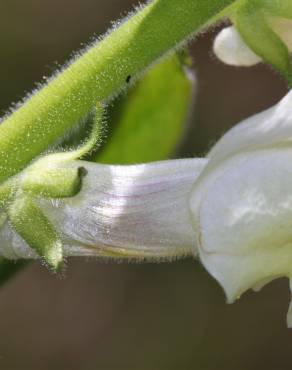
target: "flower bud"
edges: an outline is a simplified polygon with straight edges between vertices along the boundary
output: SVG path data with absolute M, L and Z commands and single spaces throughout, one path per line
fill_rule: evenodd
M 213 50 L 218 59 L 224 63 L 229 65 L 236 66 L 243 66 L 248 67 L 252 66 L 261 62 L 262 60 L 259 56 L 254 53 L 242 39 L 236 28 L 232 26 L 233 27 L 227 27 L 220 31 L 216 37 L 213 46 Z
M 254 52 L 243 39 L 235 26 L 231 26 L 224 28 L 219 32 L 214 41 L 213 50 L 218 59 L 224 63 L 229 65 L 236 66 L 249 67 L 257 64 L 263 61 L 262 57 Z M 292 19 L 276 18 L 271 21 L 272 28 L 275 33 L 281 37 L 289 51 L 292 52 Z
M 221 30 L 214 40 L 213 50 L 216 56 L 224 63 L 235 66 L 243 66 L 247 67 L 252 66 L 262 61 L 267 63 L 276 69 L 287 79 L 290 84 L 292 83 L 292 67 L 289 53 L 292 53 L 292 19 L 281 17 L 273 15 L 274 10 L 268 10 L 264 8 L 265 2 L 259 2 L 252 6 L 246 1 L 239 7 L 237 12 L 233 16 L 234 25 Z

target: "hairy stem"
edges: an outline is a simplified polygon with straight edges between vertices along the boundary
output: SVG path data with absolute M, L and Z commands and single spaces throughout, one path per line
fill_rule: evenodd
M 92 109 L 96 102 L 107 100 L 125 86 L 129 76 L 137 77 L 150 65 L 170 50 L 188 38 L 236 0 L 153 0 L 147 5 L 113 31 L 101 41 L 96 43 L 51 80 L 47 85 L 33 95 L 16 111 L 4 120 L 0 126 L 0 182 L 20 171 L 36 156 L 45 150 Z

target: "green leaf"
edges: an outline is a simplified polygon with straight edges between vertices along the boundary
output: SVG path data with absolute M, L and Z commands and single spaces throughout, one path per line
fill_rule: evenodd
M 190 72 L 185 71 L 190 68 L 185 65 L 182 57 L 175 55 L 168 58 L 150 70 L 144 78 L 129 93 L 126 97 L 123 97 L 121 102 L 118 121 L 112 135 L 103 150 L 95 156 L 95 160 L 104 163 L 117 163 L 121 164 L 145 162 L 165 159 L 173 153 L 177 146 L 185 130 L 187 118 L 189 113 L 194 79 Z

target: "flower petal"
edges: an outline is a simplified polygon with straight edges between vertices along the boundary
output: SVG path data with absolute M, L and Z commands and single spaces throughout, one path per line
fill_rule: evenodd
M 229 65 L 236 66 L 240 66 L 249 67 L 259 63 L 263 60 L 251 50 L 242 39 L 236 28 L 232 26 L 225 28 L 219 32 L 214 41 L 213 50 L 218 59 L 224 63 Z
M 229 302 L 233 301 L 245 291 L 263 282 L 267 279 L 274 279 L 280 276 L 292 277 L 292 149 L 288 147 L 244 153 L 233 157 L 223 163 L 205 178 L 192 195 L 191 206 L 197 226 L 196 232 L 199 237 L 199 255 L 206 269 L 220 282 L 226 293 Z M 197 202 L 198 196 L 202 202 Z
M 192 254 L 196 254 L 196 242 L 189 209 L 189 199 L 192 186 L 207 163 L 206 159 L 187 159 L 166 161 L 149 164 L 126 166 L 117 166 L 103 165 L 80 161 L 75 161 L 68 164 L 59 164 L 57 166 L 84 167 L 88 172 L 83 181 L 82 190 L 74 197 L 54 201 L 52 200 L 39 199 L 38 203 L 43 211 L 58 231 L 65 246 L 65 255 L 89 255 L 124 258 L 145 259 L 170 259 Z M 7 257 L 24 257 L 28 252 L 28 247 L 6 225 L 4 234 L 0 232 L 0 244 L 5 238 L 4 249 L 0 250 Z M 10 247 L 11 240 L 14 245 Z
M 211 159 L 210 166 L 214 166 L 214 164 L 220 162 L 228 157 L 240 152 L 264 148 L 264 147 L 277 146 L 288 142 L 292 142 L 292 89 L 280 102 L 273 107 L 249 118 L 241 122 L 226 133 L 211 150 L 208 156 Z

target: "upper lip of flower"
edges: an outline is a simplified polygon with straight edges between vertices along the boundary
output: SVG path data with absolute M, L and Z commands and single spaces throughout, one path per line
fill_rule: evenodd
M 194 218 L 194 223 L 197 231 L 200 259 L 209 272 L 220 282 L 226 293 L 228 302 L 232 302 L 246 290 L 266 281 L 282 276 L 292 277 L 292 191 L 292 108 L 292 91 L 290 91 L 277 105 L 244 121 L 227 132 L 212 149 L 208 155 L 209 161 L 194 185 L 190 203 Z M 288 319 L 289 327 L 292 322 Z

